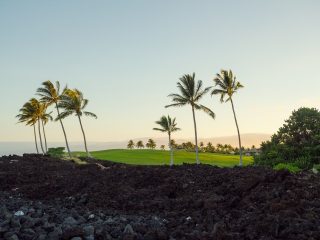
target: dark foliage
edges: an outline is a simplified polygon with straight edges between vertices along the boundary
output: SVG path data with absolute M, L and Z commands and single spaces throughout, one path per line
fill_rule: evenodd
M 285 121 L 284 125 L 279 129 L 277 133 L 273 135 L 270 141 L 264 142 L 261 145 L 261 152 L 260 156 L 255 157 L 256 164 L 273 166 L 279 163 L 294 163 L 301 168 L 309 168 L 313 166 L 313 164 L 319 163 L 320 157 L 320 111 L 314 108 L 307 108 L 303 107 L 293 112 L 289 119 Z

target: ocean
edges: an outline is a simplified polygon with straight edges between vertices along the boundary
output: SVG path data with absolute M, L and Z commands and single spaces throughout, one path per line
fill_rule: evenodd
M 36 151 L 34 142 L 0 142 L 0 156 L 14 154 L 21 155 L 24 153 L 35 153 Z M 129 141 L 105 142 L 88 142 L 88 147 L 89 151 L 93 151 L 111 149 L 122 149 L 126 148 L 128 142 Z M 254 145 L 259 147 L 262 141 L 266 141 L 270 139 L 271 134 L 258 134 L 255 133 L 251 134 L 241 134 L 242 142 L 243 146 L 248 147 Z M 209 138 L 199 138 L 198 141 L 199 142 L 203 141 L 205 144 L 211 142 L 214 146 L 218 143 L 226 144 L 230 144 L 233 146 L 238 146 L 238 138 L 235 134 L 234 136 L 230 136 Z M 85 151 L 83 142 L 70 142 L 69 144 L 72 151 Z M 167 146 L 167 136 L 157 138 L 153 138 L 158 146 L 163 144 Z M 65 147 L 65 142 L 48 142 L 48 147 Z M 193 142 L 193 138 L 188 138 L 184 139 L 175 139 L 177 143 L 181 144 L 182 142 L 191 141 Z M 134 143 L 141 139 L 145 143 L 148 141 L 149 137 L 144 137 L 140 138 L 133 138 Z M 39 149 L 40 151 L 40 144 Z
M 15 154 L 17 155 L 21 155 L 24 153 L 36 153 L 35 143 L 33 142 L 0 142 L 0 156 L 7 155 L 11 155 Z M 88 147 L 89 151 L 93 151 L 109 149 L 113 149 L 126 148 L 126 142 L 88 142 Z M 69 144 L 71 151 L 85 151 L 83 142 L 70 142 Z M 49 143 L 48 144 L 48 148 L 53 147 L 65 147 L 65 143 L 61 142 L 51 142 Z M 40 145 L 38 145 L 39 151 L 41 151 Z

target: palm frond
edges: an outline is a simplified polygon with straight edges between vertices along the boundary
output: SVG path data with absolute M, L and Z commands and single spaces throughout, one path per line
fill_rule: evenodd
M 215 114 L 212 110 L 207 107 L 203 105 L 200 105 L 196 104 L 194 105 L 195 109 L 204 111 L 206 113 L 214 119 L 215 119 Z
M 39 87 L 41 88 L 38 88 L 36 92 L 38 93 L 35 93 L 39 96 L 44 97 L 51 97 L 51 95 L 50 91 L 46 88 L 45 88 Z
M 197 83 L 197 85 L 195 93 L 196 97 L 199 93 L 200 92 L 201 92 L 202 87 L 203 83 L 200 79 Z
M 153 130 L 161 131 L 162 132 L 166 132 L 166 130 L 158 128 L 153 128 Z
M 186 90 L 188 95 L 186 95 L 190 97 L 190 98 L 195 95 L 195 73 L 191 74 L 193 75 L 187 74 L 183 75 L 180 79 L 180 83 L 181 82 L 183 86 L 184 84 L 184 89 Z
M 56 83 L 56 91 L 58 95 L 60 92 L 60 82 L 58 81 L 54 82 Z
M 184 86 L 179 82 L 178 81 L 177 86 L 179 90 L 182 95 L 183 98 L 190 99 L 192 95 L 190 93 L 188 89 L 186 87 L 188 86 Z
M 198 93 L 197 91 L 197 94 L 194 98 L 194 102 L 198 102 L 204 95 L 208 93 L 211 88 L 212 87 L 208 87 L 203 90 L 200 89 Z
M 55 120 L 56 121 L 63 119 L 73 114 L 75 112 L 68 110 L 66 111 L 65 111 L 61 113 L 59 113 L 61 114 L 57 116 Z
M 172 104 L 166 105 L 165 108 L 172 107 L 181 107 L 186 105 L 186 103 L 174 103 Z
M 97 119 L 97 115 L 91 112 L 86 112 L 86 111 L 82 113 L 86 116 L 95 117 L 93 118 Z
M 88 104 L 89 100 L 85 99 L 84 98 L 82 104 L 81 109 L 84 109 Z

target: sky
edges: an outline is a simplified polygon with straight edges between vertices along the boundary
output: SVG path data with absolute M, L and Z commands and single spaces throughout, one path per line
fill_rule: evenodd
M 0 141 L 33 141 L 33 129 L 17 123 L 15 116 L 22 105 L 35 94 L 36 89 L 46 80 L 57 81 L 71 88 L 79 88 L 89 100 L 87 110 L 96 113 L 99 119 L 84 118 L 83 122 L 88 141 L 118 141 L 142 137 L 162 137 L 163 133 L 153 131 L 154 122 L 165 114 L 176 118 L 181 131 L 175 134 L 175 138 L 192 138 L 194 133 L 191 108 L 187 106 L 180 108 L 163 108 L 171 102 L 167 95 L 178 92 L 176 85 L 182 75 L 196 72 L 196 80 L 202 80 L 205 86 L 213 86 L 213 77 L 222 69 L 232 69 L 237 78 L 245 87 L 233 96 L 241 133 L 274 133 L 283 123 L 293 110 L 303 106 L 320 108 L 320 76 L 318 72 L 320 68 L 320 0 L 289 0 L 251 1 L 247 0 L 207 1 L 174 0 L 98 1 L 71 0 L 41 1 L 17 1 L 1 0 L 0 5 L 0 101 L 1 107 L 0 130 Z M 203 112 L 196 112 L 199 138 L 237 135 L 230 103 L 220 104 L 218 96 L 206 95 L 200 103 L 211 108 L 216 114 L 215 121 Z M 82 137 L 78 119 L 73 116 L 64 121 L 69 141 L 81 141 Z M 47 141 L 64 141 L 59 123 L 53 122 L 47 125 Z

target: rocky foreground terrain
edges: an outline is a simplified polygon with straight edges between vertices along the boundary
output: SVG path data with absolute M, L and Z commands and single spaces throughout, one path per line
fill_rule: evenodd
M 285 171 L 278 171 L 257 167 L 225 169 L 203 165 L 187 165 L 172 167 L 157 167 L 131 166 L 103 161 L 90 160 L 88 164 L 77 164 L 44 156 L 32 155 L 0 157 L 0 239 L 10 240 L 27 239 L 70 239 L 74 240 L 111 239 L 252 239 L 300 239 L 320 239 L 320 177 L 309 173 L 302 173 L 298 175 L 292 175 Z

